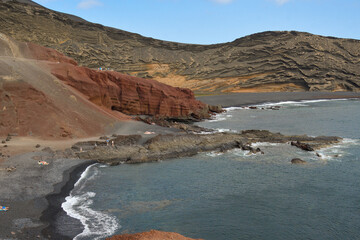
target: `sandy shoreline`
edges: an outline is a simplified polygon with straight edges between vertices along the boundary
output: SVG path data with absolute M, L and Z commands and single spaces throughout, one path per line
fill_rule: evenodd
M 34 149 L 37 140 L 30 142 L 29 148 L 22 148 L 20 139 L 14 136 L 14 140 L 6 143 L 9 147 L 8 154 L 17 154 L 0 162 L 0 168 L 11 166 L 16 166 L 16 171 L 12 172 L 0 171 L 0 179 L 2 186 L 0 189 L 0 205 L 9 206 L 10 210 L 7 212 L 0 212 L 0 239 L 40 239 L 47 238 L 49 234 L 52 239 L 71 239 L 71 236 L 57 236 L 58 234 L 53 227 L 58 214 L 64 214 L 61 204 L 69 193 L 82 173 L 93 162 L 76 159 L 49 159 L 46 152 L 40 150 L 47 146 L 51 146 L 55 150 L 70 146 L 72 141 L 64 145 L 46 144 L 47 141 L 42 142 L 41 146 L 38 150 Z M 360 93 L 345 93 L 304 92 L 300 93 L 244 93 L 216 96 L 208 96 L 198 97 L 198 99 L 208 104 L 215 105 L 221 104 L 224 107 L 249 105 L 267 102 L 292 101 L 319 99 L 354 98 L 360 98 Z M 157 133 L 168 133 L 173 132 L 172 130 L 155 126 L 138 123 L 129 122 L 112 129 L 113 133 L 120 134 L 140 134 L 146 131 L 154 131 Z M 41 166 L 36 163 L 39 156 L 46 160 L 50 163 L 49 166 Z M 17 151 L 14 145 L 18 145 Z M 18 151 L 20 147 L 23 151 Z M 81 141 L 80 138 L 75 141 Z

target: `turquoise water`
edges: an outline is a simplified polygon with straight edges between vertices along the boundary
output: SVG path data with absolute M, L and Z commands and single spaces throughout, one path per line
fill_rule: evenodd
M 95 165 L 87 170 L 63 206 L 69 215 L 81 219 L 87 229 L 75 239 L 102 239 L 110 234 L 132 233 L 155 229 L 165 231 L 177 232 L 191 238 L 218 239 L 357 239 L 360 234 L 360 123 L 360 101 L 348 100 L 344 101 L 314 101 L 281 103 L 280 111 L 268 110 L 254 110 L 234 108 L 210 121 L 199 124 L 222 131 L 226 129 L 238 131 L 244 129 L 265 129 L 286 134 L 337 135 L 345 138 L 342 143 L 319 151 L 321 158 L 312 153 L 302 151 L 287 144 L 257 144 L 266 154 L 249 156 L 242 150 L 233 150 L 223 154 L 215 153 L 203 153 L 193 157 L 145 164 L 110 167 Z M 303 166 L 290 165 L 290 160 L 295 157 L 300 157 L 310 164 Z

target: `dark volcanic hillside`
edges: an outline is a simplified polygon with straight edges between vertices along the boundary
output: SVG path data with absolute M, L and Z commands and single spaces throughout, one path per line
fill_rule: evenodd
M 264 32 L 241 38 L 229 43 L 213 45 L 193 45 L 168 42 L 143 37 L 139 35 L 91 23 L 73 16 L 52 11 L 37 5 L 26 4 L 27 0 L 21 0 L 26 3 L 4 0 L 0 0 L 0 28 L 2 32 L 20 41 L 33 42 L 58 50 L 73 58 L 82 65 L 93 68 L 103 67 L 110 68 L 120 72 L 142 77 L 155 79 L 173 86 L 187 87 L 199 93 L 258 91 L 358 91 L 360 86 L 360 41 L 356 40 L 331 38 L 298 32 Z

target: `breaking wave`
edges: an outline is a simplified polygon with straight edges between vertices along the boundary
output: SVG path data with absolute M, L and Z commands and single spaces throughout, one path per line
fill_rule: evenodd
M 337 144 L 329 146 L 329 147 L 322 148 L 317 151 L 316 152 L 322 160 L 337 161 L 341 161 L 339 158 L 343 157 L 344 155 L 348 154 L 346 150 L 348 148 L 355 145 L 360 145 L 360 139 L 356 139 L 344 138 L 342 141 Z
M 299 106 L 310 106 L 307 104 L 312 103 L 324 102 L 335 101 L 346 101 L 350 99 L 319 99 L 317 100 L 306 100 L 294 101 L 290 101 L 272 102 L 255 105 L 254 106 L 259 107 L 263 107 L 280 106 L 286 105 Z
M 93 192 L 87 192 L 83 191 L 84 186 L 91 181 L 95 179 L 98 174 L 98 170 L 97 166 L 100 164 L 93 164 L 86 169 L 82 174 L 80 178 L 76 183 L 73 189 L 68 197 L 66 197 L 65 201 L 62 205 L 62 207 L 67 214 L 71 217 L 77 219 L 81 222 L 84 227 L 83 232 L 78 235 L 74 238 L 75 240 L 88 239 L 102 239 L 111 235 L 113 235 L 120 226 L 117 221 L 116 218 L 108 214 L 106 214 L 100 211 L 93 210 L 91 207 L 93 203 L 93 199 L 97 194 Z

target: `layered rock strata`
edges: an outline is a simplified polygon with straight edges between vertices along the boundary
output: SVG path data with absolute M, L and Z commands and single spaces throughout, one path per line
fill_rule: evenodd
M 70 86 L 84 94 L 92 102 L 98 105 L 130 115 L 149 115 L 158 117 L 180 119 L 199 119 L 208 118 L 210 110 L 209 106 L 195 99 L 193 92 L 191 90 L 182 88 L 175 88 L 158 82 L 153 80 L 139 78 L 126 75 L 111 71 L 99 71 L 66 63 L 50 64 L 52 74 Z
M 0 28 L 2 32 L 18 40 L 37 43 L 44 46 L 53 48 L 73 58 L 82 65 L 92 68 L 104 67 L 113 69 L 120 72 L 142 77 L 150 78 L 173 86 L 190 88 L 197 93 L 254 92 L 293 91 L 358 91 L 360 86 L 360 40 L 354 40 L 320 36 L 307 33 L 291 31 L 277 32 L 263 32 L 237 39 L 228 43 L 209 45 L 184 44 L 164 41 L 144 37 L 140 35 L 91 23 L 77 17 L 53 11 L 27 1 L 2 1 L 0 3 Z

